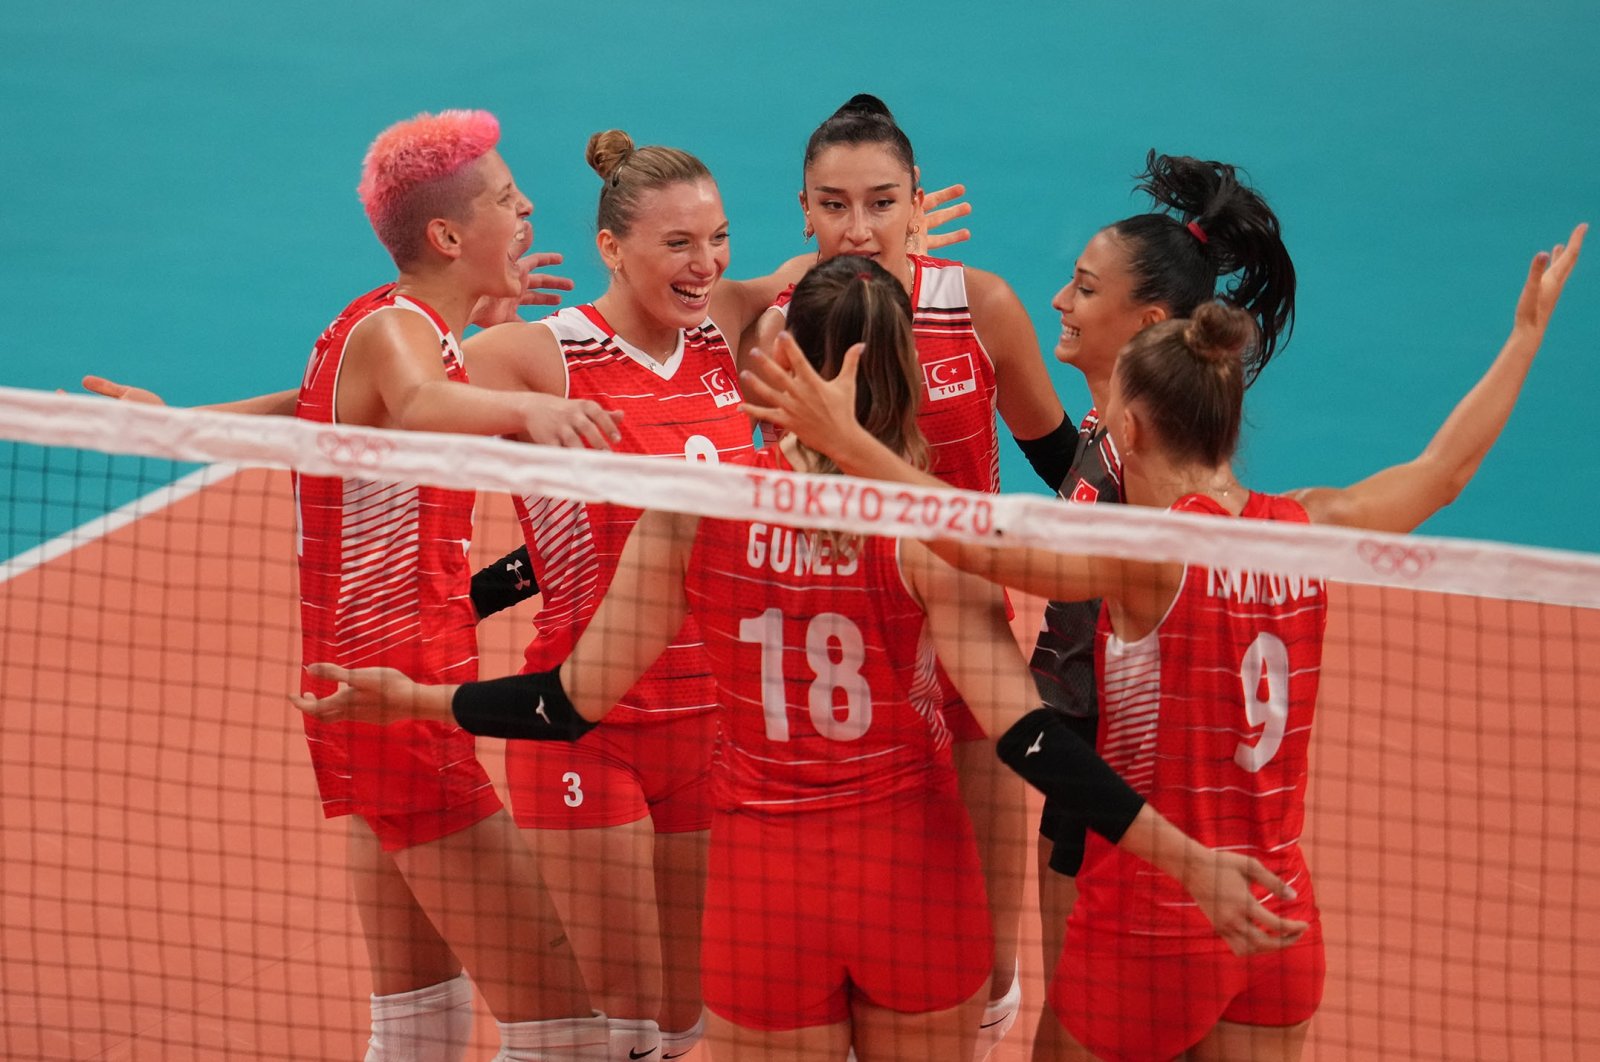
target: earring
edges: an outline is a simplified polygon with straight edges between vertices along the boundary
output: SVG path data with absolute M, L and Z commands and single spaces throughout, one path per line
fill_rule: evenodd
M 803 240 L 810 240 L 814 235 L 814 229 L 807 214 L 807 220 L 803 230 Z

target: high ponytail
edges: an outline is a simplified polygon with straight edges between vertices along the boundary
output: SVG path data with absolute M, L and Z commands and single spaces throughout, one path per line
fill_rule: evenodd
M 1293 329 L 1296 281 L 1293 263 L 1283 242 L 1278 219 L 1262 196 L 1240 180 L 1235 166 L 1183 156 L 1162 156 L 1151 150 L 1137 188 L 1151 196 L 1160 212 L 1132 216 L 1108 227 L 1129 245 L 1136 301 L 1165 305 L 1174 317 L 1186 317 L 1215 296 L 1218 277 L 1233 277 L 1221 295 L 1254 317 L 1261 335 L 1244 366 L 1244 386 L 1252 383 Z

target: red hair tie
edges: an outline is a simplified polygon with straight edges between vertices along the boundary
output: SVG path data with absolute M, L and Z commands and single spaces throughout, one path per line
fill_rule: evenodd
M 1187 230 L 1202 244 L 1208 244 L 1209 240 L 1207 235 L 1196 220 L 1190 220 L 1186 226 Z

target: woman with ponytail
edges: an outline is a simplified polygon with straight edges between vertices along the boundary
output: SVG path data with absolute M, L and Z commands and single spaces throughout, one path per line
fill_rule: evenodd
M 1235 167 L 1225 163 L 1150 152 L 1137 188 L 1151 197 L 1155 210 L 1125 218 L 1102 228 L 1079 254 L 1072 277 L 1051 302 L 1063 321 L 1055 356 L 1083 373 L 1092 405 L 1074 433 L 1069 423 L 1047 440 L 1024 448 L 1038 473 L 1062 498 L 1076 502 L 1119 502 L 1124 500 L 1119 456 L 1112 438 L 1097 430 L 1119 352 L 1142 330 L 1163 320 L 1186 317 L 1219 293 L 1255 320 L 1261 341 L 1252 345 L 1242 382 L 1247 388 L 1287 338 L 1293 322 L 1296 276 L 1275 215 L 1261 194 L 1242 181 Z M 1057 710 L 1086 738 L 1093 740 L 1098 721 L 1094 660 L 1099 605 L 1098 601 L 1049 601 L 1030 664 L 1044 704 Z M 1040 820 L 1037 869 L 1046 977 L 1053 973 L 1076 894 L 1074 879 L 1083 857 L 1086 827 L 1072 810 L 1047 801 Z M 1038 1037 L 1051 1036 L 1047 1013 Z
M 931 550 L 963 570 L 1010 587 L 1061 600 L 1099 599 L 1100 745 L 1110 763 L 1144 797 L 1202 844 L 1255 853 L 1293 892 L 1267 903 L 1277 916 L 1310 926 L 1303 935 L 1268 937 L 1255 926 L 1230 941 L 1188 903 L 1181 886 L 1090 835 L 1061 959 L 1056 966 L 1035 1059 L 1297 1059 L 1321 996 L 1324 971 L 1321 929 L 1299 839 L 1327 601 L 1320 579 L 1282 579 L 1260 573 L 935 541 Z M 1535 257 L 1517 305 L 1512 332 L 1497 358 L 1417 458 L 1341 489 L 1314 488 L 1275 498 L 1243 488 L 1232 471 L 1246 384 L 1259 369 L 1267 342 L 1259 315 L 1224 303 L 1203 302 L 1189 319 L 1161 319 L 1132 337 L 1111 368 L 1099 437 L 1109 431 L 1122 458 L 1120 489 L 1129 503 L 1204 514 L 1406 532 L 1451 501 L 1472 477 L 1506 422 L 1585 237 L 1580 224 L 1567 244 Z M 854 474 L 931 485 L 937 482 L 852 427 L 851 365 L 826 384 L 786 345 L 778 345 L 772 358 L 755 356 L 744 380 L 752 412 L 827 450 L 843 469 Z M 1041 706 L 1001 741 L 1000 756 L 1032 781 L 1031 748 L 1081 739 L 1058 711 Z M 1277 593 L 1240 592 L 1270 578 Z
M 931 472 L 949 485 L 990 492 L 999 490 L 997 412 L 1018 440 L 1047 439 L 1067 421 L 1040 355 L 1032 323 L 1009 285 L 992 273 L 922 254 L 925 204 L 912 144 L 881 99 L 862 93 L 850 99 L 814 130 L 805 147 L 800 198 L 807 236 L 816 236 L 818 261 L 845 254 L 869 257 L 899 281 L 912 303 L 922 401 L 919 422 L 931 450 Z M 988 739 L 946 681 L 944 715 L 956 738 L 956 756 L 963 794 L 980 841 L 996 938 L 990 994 L 975 1059 L 983 1059 L 1012 1026 L 1020 1006 L 1020 987 L 1016 977 L 1019 922 L 1025 879 L 1026 822 L 1023 785 L 995 762 Z M 769 346 L 784 324 L 785 300 L 781 296 L 745 344 Z
M 519 739 L 568 740 L 590 729 L 666 645 L 687 614 L 699 622 L 722 705 L 705 956 L 705 985 L 714 1055 L 746 1062 L 841 1062 L 852 1049 L 861 1061 L 969 1057 L 990 974 L 990 933 L 973 833 L 957 792 L 934 662 L 937 651 L 986 730 L 1004 734 L 1019 724 L 1032 693 L 996 588 L 944 565 L 921 543 L 651 511 L 638 520 L 604 603 L 560 670 L 451 687 L 419 687 L 393 671 L 318 668 L 317 676 L 349 683 L 339 694 L 296 703 L 314 718 L 392 722 L 408 716 L 457 719 L 469 731 Z M 812 269 L 793 292 L 792 323 L 824 377 L 849 364 L 860 386 L 846 413 L 853 429 L 912 469 L 927 459 L 917 417 L 921 385 L 904 287 L 864 259 L 837 258 Z M 1038 783 L 1095 809 L 1094 828 L 1108 843 L 1182 876 L 1200 909 L 1217 924 L 1293 938 L 1306 926 L 1270 915 L 1248 894 L 1251 882 L 1282 895 L 1285 888 L 1252 858 L 1209 850 L 1184 836 L 1104 765 L 1086 744 L 1070 737 L 1035 756 Z M 743 462 L 757 468 L 832 473 L 832 462 L 793 435 Z

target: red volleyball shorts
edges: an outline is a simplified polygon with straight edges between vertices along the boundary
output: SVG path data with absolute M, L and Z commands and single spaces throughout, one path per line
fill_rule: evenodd
M 905 1013 L 937 1012 L 964 1003 L 986 984 L 992 965 L 992 940 L 984 884 L 969 820 L 957 794 L 952 770 L 931 772 L 936 784 L 845 808 L 785 814 L 718 811 L 712 827 L 709 880 L 702 950 L 702 979 L 706 1004 L 721 1017 L 747 1029 L 778 1031 L 838 1023 L 848 1017 L 853 1000 Z
M 1292 1026 L 1311 1019 L 1322 999 L 1325 973 L 1325 956 L 1320 921 L 1315 921 L 1302 939 L 1284 950 L 1243 957 L 1234 955 L 1218 937 L 1215 948 L 1187 953 L 1157 954 L 1131 936 L 1070 928 L 1049 994 L 1050 1004 L 1069 1033 L 1098 1058 L 1113 1062 L 1138 1062 L 1175 1058 L 1200 1041 L 1220 1021 L 1259 1026 Z
M 305 717 L 305 730 L 325 816 L 359 815 L 372 827 L 384 851 L 392 852 L 437 840 L 477 824 L 501 809 L 502 802 L 476 756 L 473 736 L 451 724 L 416 721 L 384 725 L 346 722 L 328 723 Z
M 711 822 L 710 767 L 719 726 L 716 711 L 669 716 L 661 720 L 612 724 L 602 723 L 576 742 L 514 741 L 507 744 L 506 763 L 513 815 L 520 828 L 566 830 L 619 826 L 651 816 L 656 833 L 679 833 L 706 830 Z

